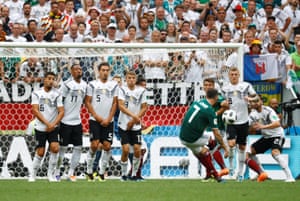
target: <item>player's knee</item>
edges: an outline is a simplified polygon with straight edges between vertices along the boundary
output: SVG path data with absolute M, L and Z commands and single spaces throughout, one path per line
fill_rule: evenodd
M 45 152 L 45 148 L 37 148 L 36 153 L 39 157 L 43 157 Z
M 51 143 L 50 146 L 50 151 L 53 153 L 58 153 L 59 151 L 59 144 L 57 143 Z
M 102 146 L 102 149 L 106 151 L 109 151 L 111 148 L 111 144 L 108 142 L 104 142 Z
M 272 149 L 271 153 L 273 157 L 279 155 L 280 154 L 280 150 L 278 149 Z

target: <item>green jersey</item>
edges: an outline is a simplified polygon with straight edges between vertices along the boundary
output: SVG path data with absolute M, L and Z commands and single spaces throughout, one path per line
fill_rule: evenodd
M 221 107 L 221 103 L 225 100 L 223 96 L 219 95 L 218 98 L 217 102 L 216 103 L 213 107 L 213 108 L 215 112 L 216 113 Z M 217 118 L 218 122 L 217 122 L 219 130 L 225 130 L 225 125 L 223 121 L 222 120 L 222 115 L 223 114 L 217 116 Z M 207 131 L 211 131 L 211 130 L 210 126 L 208 129 L 207 127 Z
M 188 142 L 194 142 L 203 135 L 204 130 L 208 127 L 213 128 L 218 128 L 217 122 L 217 118 L 214 110 L 211 105 L 210 105 L 206 99 L 201 99 L 203 100 L 194 101 L 186 113 L 181 126 L 180 135 L 179 134 L 180 139 L 185 141 Z

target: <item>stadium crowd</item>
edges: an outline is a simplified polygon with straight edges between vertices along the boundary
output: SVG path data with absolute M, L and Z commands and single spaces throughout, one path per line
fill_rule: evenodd
M 222 43 L 235 42 L 244 44 L 244 52 L 249 55 L 275 53 L 279 68 L 278 82 L 286 84 L 287 69 L 294 69 L 299 77 L 300 57 L 299 58 L 300 38 L 300 17 L 299 2 L 295 0 L 268 0 L 264 1 L 256 0 L 243 1 L 237 0 L 228 1 L 224 0 L 145 0 L 141 1 L 133 0 L 81 0 L 53 0 L 49 1 L 43 0 L 33 1 L 10 0 L 0 3 L 0 41 L 19 42 L 72 42 L 111 43 L 115 42 L 134 43 Z M 233 54 L 212 73 L 213 68 L 209 61 L 204 61 L 207 56 L 203 51 L 198 52 L 164 53 L 153 54 L 153 52 L 135 60 L 122 57 L 113 57 L 105 58 L 113 67 L 112 75 L 119 74 L 123 77 L 126 70 L 133 69 L 144 75 L 150 82 L 154 78 L 161 80 L 173 81 L 200 82 L 208 76 L 215 75 L 217 78 L 224 67 L 237 66 L 237 54 Z M 7 83 L 22 79 L 27 83 L 40 82 L 44 72 L 51 70 L 58 74 L 60 78 L 65 79 L 71 75 L 65 67 L 65 61 L 41 61 L 34 58 L 28 58 L 24 61 L 19 58 L 13 58 L 1 57 L 1 79 Z M 83 67 L 84 81 L 90 81 L 95 78 L 94 71 L 90 66 L 100 58 L 90 58 Z M 147 68 L 155 66 L 155 70 Z M 163 62 L 152 62 L 159 60 Z M 55 66 L 55 62 L 60 64 Z
M 255 55 L 276 54 L 275 61 L 278 65 L 278 76 L 273 81 L 285 85 L 287 81 L 287 73 L 289 69 L 295 70 L 299 80 L 300 74 L 300 17 L 299 2 L 295 0 L 268 0 L 264 1 L 258 0 L 241 1 L 237 0 L 145 0 L 141 1 L 135 0 L 81 0 L 42 0 L 34 1 L 8 0 L 0 3 L 0 42 L 30 42 L 34 43 L 55 42 L 80 43 L 84 42 L 93 43 L 232 43 L 243 43 L 245 55 Z M 99 63 L 106 62 L 112 69 L 110 76 L 118 75 L 125 79 L 125 73 L 132 69 L 138 74 L 144 76 L 148 83 L 171 81 L 201 82 L 206 78 L 213 78 L 220 79 L 227 70 L 237 66 L 237 51 L 228 51 L 224 57 L 216 56 L 222 53 L 214 50 L 205 52 L 201 50 L 170 53 L 163 49 L 153 51 L 145 49 L 142 55 L 136 58 L 126 56 L 90 57 L 78 57 L 78 63 L 82 67 L 83 75 L 82 79 L 87 82 L 97 79 L 97 69 Z M 8 87 L 19 79 L 29 84 L 43 81 L 43 77 L 50 71 L 58 76 L 58 81 L 54 86 L 67 79 L 71 76 L 69 59 L 50 58 L 42 59 L 31 57 L 24 59 L 17 57 L 0 57 L 0 78 Z M 37 167 L 41 156 L 37 156 Z M 52 170 L 56 164 L 53 158 Z M 92 154 L 93 158 L 97 147 Z

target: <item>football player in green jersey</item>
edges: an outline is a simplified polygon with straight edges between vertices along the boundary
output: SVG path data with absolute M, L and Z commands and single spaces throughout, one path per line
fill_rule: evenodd
M 224 156 L 227 157 L 228 155 L 228 149 L 223 140 L 217 125 L 217 119 L 216 114 L 212 106 L 217 102 L 218 98 L 218 91 L 215 89 L 208 89 L 206 93 L 206 98 L 202 100 L 194 101 L 186 113 L 182 123 L 179 137 L 183 145 L 190 149 L 197 158 L 214 177 L 218 182 L 222 181 L 221 177 L 218 174 L 212 163 L 212 159 L 209 151 L 208 144 L 208 137 L 203 134 L 206 128 L 210 127 L 216 139 L 224 150 Z

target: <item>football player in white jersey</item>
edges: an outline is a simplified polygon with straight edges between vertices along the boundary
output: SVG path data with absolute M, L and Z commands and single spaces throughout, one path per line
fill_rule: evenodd
M 35 181 L 36 174 L 40 165 L 45 152 L 46 140 L 49 144 L 50 154 L 48 168 L 48 180 L 51 182 L 57 181 L 54 176 L 54 172 L 57 162 L 59 149 L 58 136 L 59 124 L 64 115 L 64 109 L 62 101 L 62 97 L 58 90 L 53 87 L 55 80 L 55 74 L 51 72 L 46 72 L 44 79 L 44 87 L 32 93 L 32 110 L 33 114 L 36 118 L 35 127 L 35 136 L 37 143 L 36 151 L 34 156 L 32 169 L 30 171 L 29 180 L 27 181 L 31 182 Z
M 60 166 L 63 160 L 69 144 L 73 144 L 73 152 L 68 173 L 68 180 L 72 181 L 76 181 L 76 176 L 74 175 L 74 171 L 78 164 L 80 159 L 82 148 L 82 127 L 80 114 L 81 108 L 85 98 L 87 85 L 85 81 L 82 80 L 82 69 L 80 64 L 73 64 L 71 67 L 71 77 L 67 80 L 62 83 L 60 90 L 63 98 L 64 110 L 64 116 L 61 122 L 59 133 L 60 137 L 60 144 L 59 159 L 57 164 L 56 173 L 56 178 L 59 179 L 60 177 Z
M 141 119 L 146 112 L 147 108 L 146 96 L 145 92 L 145 88 L 136 85 L 137 77 L 134 71 L 130 71 L 126 73 L 126 80 L 127 86 L 120 87 L 119 91 L 118 100 L 118 104 L 120 111 L 118 122 L 119 128 L 119 133 L 121 137 L 122 152 L 120 164 L 121 164 L 121 181 L 125 181 L 128 179 L 127 177 L 128 157 L 130 149 L 130 145 L 133 146 L 134 153 L 132 161 L 132 173 L 130 179 L 136 181 L 138 180 L 136 174 L 138 170 L 140 162 L 141 152 L 141 142 L 142 144 L 141 135 L 141 131 L 142 127 L 141 123 Z
M 249 127 L 248 122 L 248 100 L 247 102 L 248 95 L 257 94 L 250 83 L 244 82 L 239 80 L 240 76 L 240 73 L 237 67 L 233 67 L 229 69 L 229 80 L 230 82 L 222 87 L 222 93 L 223 97 L 227 100 L 229 105 L 229 109 L 235 110 L 237 114 L 237 121 L 230 125 L 227 125 L 227 136 L 229 148 L 229 168 L 232 176 L 233 172 L 233 160 L 235 149 L 236 144 L 238 144 L 238 182 L 243 180 L 244 171 L 246 156 L 245 151 L 248 132 Z
M 292 175 L 287 163 L 281 154 L 282 148 L 285 141 L 284 132 L 283 128 L 281 127 L 280 120 L 278 116 L 274 110 L 268 106 L 264 106 L 261 99 L 258 95 L 254 95 L 249 97 L 249 101 L 251 109 L 251 113 L 249 115 L 249 124 L 253 129 L 261 131 L 262 137 L 251 145 L 250 151 L 247 158 L 253 159 L 258 162 L 258 159 L 256 158 L 256 154 L 261 154 L 265 152 L 269 149 L 272 149 L 271 153 L 273 158 L 277 161 L 284 171 L 286 175 L 286 182 L 296 182 Z
M 111 146 L 113 138 L 113 121 L 114 115 L 117 109 L 118 84 L 115 80 L 109 80 L 110 71 L 111 69 L 108 63 L 102 63 L 98 65 L 99 77 L 97 80 L 92 81 L 88 84 L 86 97 L 85 104 L 90 114 L 89 124 L 90 128 L 90 137 L 91 143 L 89 151 L 87 154 L 87 176 L 89 181 L 94 180 L 93 173 L 93 165 L 95 154 L 98 148 L 102 149 L 102 153 L 101 155 L 100 162 L 99 181 L 105 181 L 104 176 L 105 171 L 109 161 L 111 154 Z

